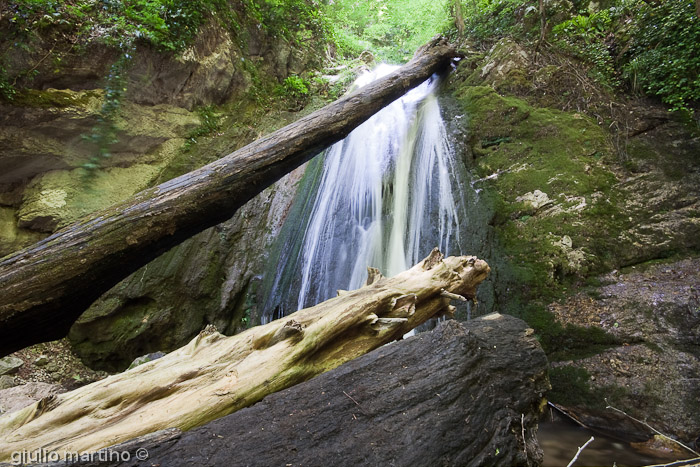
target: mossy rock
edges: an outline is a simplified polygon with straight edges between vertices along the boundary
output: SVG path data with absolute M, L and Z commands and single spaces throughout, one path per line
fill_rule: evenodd
M 628 391 L 623 387 L 615 385 L 609 385 L 601 387 L 591 387 L 591 376 L 587 370 L 571 365 L 561 365 L 550 369 L 549 374 L 552 389 L 547 396 L 554 402 L 568 407 L 575 406 L 586 406 L 603 411 L 609 404 L 619 405 L 624 398 L 630 396 Z
M 0 207 L 0 257 L 2 257 L 36 242 L 44 238 L 44 234 L 17 227 L 16 212 L 15 208 L 5 207 Z
M 125 168 L 114 167 L 100 171 L 87 179 L 85 170 L 79 169 L 64 171 L 52 171 L 37 177 L 29 184 L 25 190 L 22 204 L 18 212 L 18 226 L 44 232 L 51 232 L 97 210 L 103 209 L 125 199 L 150 185 L 159 172 L 159 167 L 144 164 L 140 164 Z
M 47 109 L 50 108 L 62 109 L 70 107 L 89 109 L 95 111 L 99 110 L 105 93 L 101 90 L 76 91 L 65 89 L 56 89 L 50 88 L 45 90 L 31 89 L 27 88 L 22 90 L 13 97 L 12 104 L 16 106 Z
M 609 130 L 610 121 L 602 124 L 583 113 L 561 111 L 544 105 L 561 106 L 548 83 L 556 81 L 560 70 L 554 65 L 530 72 L 534 83 L 547 89 L 547 98 L 503 85 L 481 74 L 489 56 L 476 63 L 462 64 L 450 82 L 453 93 L 468 121 L 468 128 L 459 130 L 469 150 L 465 158 L 473 173 L 481 204 L 488 203 L 494 214 L 487 227 L 493 232 L 487 252 L 501 260 L 490 262 L 495 280 L 495 308 L 523 318 L 533 327 L 553 366 L 551 400 L 598 414 L 608 401 L 639 417 L 654 413 L 658 420 L 674 419 L 674 433 L 683 436 L 694 433 L 689 422 L 679 415 L 667 416 L 653 410 L 663 392 L 683 394 L 677 400 L 696 400 L 696 391 L 667 382 L 663 388 L 643 387 L 658 380 L 646 370 L 617 374 L 607 361 L 616 357 L 635 368 L 641 364 L 628 360 L 633 350 L 642 356 L 648 344 L 660 355 L 673 355 L 666 347 L 620 334 L 619 329 L 627 324 L 638 334 L 642 317 L 647 318 L 646 333 L 658 336 L 663 319 L 681 328 L 693 328 L 686 323 L 677 323 L 661 306 L 644 307 L 636 303 L 616 312 L 615 327 L 606 327 L 598 316 L 589 321 L 584 309 L 568 307 L 565 315 L 555 311 L 586 284 L 591 288 L 590 278 L 625 266 L 663 257 L 685 257 L 700 249 L 700 140 L 695 129 L 649 103 L 624 108 L 631 123 L 624 141 Z M 669 357 L 668 375 L 689 366 Z M 683 404 L 674 403 L 674 414 L 687 413 Z M 609 310 L 609 303 L 598 296 L 599 305 Z M 641 413 L 631 410 L 636 404 L 645 406 Z M 695 348 L 683 342 L 682 352 Z M 629 390 L 627 378 L 634 383 L 634 390 Z
M 565 277 L 582 276 L 604 269 L 609 263 L 607 257 L 611 254 L 604 245 L 605 236 L 615 236 L 622 227 L 622 218 L 615 193 L 616 175 L 605 163 L 614 155 L 605 132 L 590 118 L 581 114 L 534 107 L 520 98 L 500 96 L 492 87 L 462 85 L 457 91 L 458 98 L 469 115 L 469 142 L 475 158 L 473 169 L 480 178 L 480 186 L 495 194 L 497 237 L 510 259 L 514 281 L 533 290 L 532 296 L 549 295 L 546 289 L 558 289 Z M 547 203 L 539 202 L 546 197 Z
M 468 79 L 469 84 L 487 84 L 500 91 L 523 93 L 533 89 L 533 84 L 529 77 L 530 53 L 517 43 L 510 39 L 503 39 L 494 45 L 478 66 L 474 70 Z

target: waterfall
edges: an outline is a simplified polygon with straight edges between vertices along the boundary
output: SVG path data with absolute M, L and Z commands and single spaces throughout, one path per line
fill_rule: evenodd
M 464 198 L 462 194 L 463 164 L 457 162 L 449 144 L 437 97 L 438 77 L 433 77 L 379 112 L 309 164 L 299 188 L 295 203 L 279 238 L 267 277 L 262 319 L 264 323 L 335 296 L 339 289 L 351 290 L 361 287 L 367 278 L 367 266 L 378 267 L 385 276 L 392 276 L 412 266 L 437 246 L 446 254 L 460 254 L 460 222 L 466 219 Z M 397 67 L 381 65 L 356 79 L 355 87 L 360 87 L 392 71 Z

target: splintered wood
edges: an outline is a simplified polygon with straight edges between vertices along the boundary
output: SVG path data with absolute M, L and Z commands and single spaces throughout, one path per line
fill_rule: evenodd
M 24 409 L 0 418 L 0 461 L 9 461 L 13 452 L 30 451 L 41 448 L 53 452 L 90 452 L 166 428 L 190 429 L 253 404 L 267 395 L 309 379 L 403 336 L 407 332 L 431 318 L 454 312 L 449 300 L 457 297 L 474 298 L 478 284 L 486 278 L 490 268 L 483 260 L 465 256 L 444 258 L 436 248 L 427 258 L 412 268 L 392 278 L 383 278 L 376 270 L 371 272 L 368 285 L 262 326 L 255 327 L 235 336 L 226 337 L 210 329 L 203 331 L 187 345 L 159 359 L 70 392 L 42 400 Z

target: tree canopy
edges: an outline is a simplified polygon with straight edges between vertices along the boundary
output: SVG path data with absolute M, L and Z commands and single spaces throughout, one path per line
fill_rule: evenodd
M 334 0 L 325 7 L 324 13 L 331 25 L 339 52 L 351 56 L 368 49 L 383 61 L 402 62 L 409 58 L 415 48 L 434 34 L 443 33 L 455 39 L 461 36 L 474 44 L 487 47 L 503 37 L 511 37 L 519 41 L 545 41 L 557 51 L 570 55 L 589 65 L 589 74 L 602 84 L 611 88 L 657 96 L 674 110 L 684 109 L 697 104 L 700 98 L 700 20 L 696 2 L 689 0 L 652 1 L 648 0 L 605 0 L 594 7 L 584 0 L 556 0 L 537 2 L 521 0 L 413 0 L 379 0 L 375 1 L 351 0 Z

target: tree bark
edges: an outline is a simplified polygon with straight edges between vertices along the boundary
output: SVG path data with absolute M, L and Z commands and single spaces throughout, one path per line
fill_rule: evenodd
M 462 0 L 454 0 L 453 6 L 454 12 L 455 25 L 457 29 L 459 37 L 463 37 L 465 30 L 465 24 L 462 7 Z
M 242 466 L 439 466 L 538 466 L 543 460 L 537 440 L 537 426 L 544 403 L 543 394 L 549 389 L 546 358 L 533 333 L 522 320 L 505 315 L 493 314 L 463 323 L 448 319 L 434 330 L 381 348 L 306 382 L 269 396 L 257 404 L 184 433 L 175 429 L 165 430 L 109 448 L 90 460 L 44 465 L 50 467 L 166 466 L 173 467 L 237 465 Z M 116 455 L 125 457 L 124 452 L 132 459 L 127 463 L 115 462 Z
M 426 259 L 412 268 L 392 278 L 372 277 L 373 283 L 267 324 L 227 338 L 214 331 L 205 330 L 186 346 L 159 359 L 68 393 L 43 399 L 19 411 L 0 418 L 0 461 L 11 459 L 12 452 L 31 451 L 41 448 L 58 453 L 93 451 L 140 436 L 168 428 L 187 430 L 256 403 L 267 395 L 309 379 L 401 337 L 410 330 L 435 316 L 452 313 L 454 309 L 448 302 L 456 295 L 474 299 L 477 285 L 488 275 L 489 267 L 485 262 L 474 257 L 445 257 L 436 248 Z
M 544 0 L 538 0 L 538 8 L 540 19 L 540 35 L 536 50 L 539 49 L 544 42 L 546 35 L 546 11 L 545 7 Z
M 122 203 L 85 217 L 33 246 L 0 260 L 0 357 L 37 342 L 61 338 L 66 335 L 71 325 L 90 304 L 119 281 L 167 250 L 195 234 L 230 218 L 236 210 L 268 186 L 330 145 L 340 140 L 376 112 L 447 65 L 456 52 L 443 39 L 435 38 L 419 50 L 411 61 L 395 72 L 209 165 L 139 193 Z

